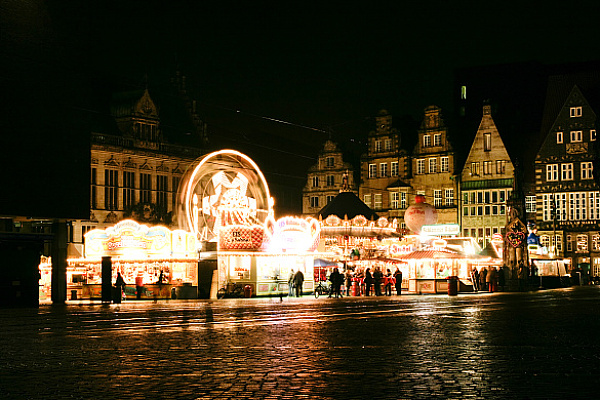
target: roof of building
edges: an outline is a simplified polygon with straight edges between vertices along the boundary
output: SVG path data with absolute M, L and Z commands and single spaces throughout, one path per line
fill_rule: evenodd
M 362 215 L 369 220 L 377 220 L 379 217 L 373 210 L 357 197 L 355 193 L 348 191 L 341 192 L 331 201 L 317 213 L 316 218 L 321 217 L 324 219 L 330 215 L 335 215 L 342 219 L 346 218 L 351 219 L 358 215 Z

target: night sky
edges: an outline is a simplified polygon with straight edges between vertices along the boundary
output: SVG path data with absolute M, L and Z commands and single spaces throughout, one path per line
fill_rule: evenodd
M 315 2 L 281 3 L 214 1 L 75 1 L 7 0 L 0 2 L 2 111 L 3 137 L 7 128 L 19 133 L 22 140 L 2 138 L 2 169 L 13 167 L 20 148 L 49 135 L 69 141 L 83 129 L 90 113 L 98 112 L 96 89 L 107 82 L 137 89 L 147 79 L 158 88 L 179 70 L 187 77 L 190 92 L 196 98 L 203 118 L 216 128 L 238 115 L 267 118 L 318 129 L 349 137 L 368 128 L 379 109 L 386 108 L 397 118 L 408 116 L 420 122 L 425 105 L 435 104 L 449 110 L 451 103 L 454 68 L 524 61 L 551 63 L 584 61 L 598 58 L 600 44 L 597 27 L 600 7 L 593 0 L 546 8 L 500 2 L 466 5 L 445 1 L 411 2 L 366 2 L 356 7 L 343 2 Z M 324 135 L 308 128 L 303 134 L 321 144 Z M 61 140 L 54 150 L 59 159 L 64 146 Z M 32 158 L 43 158 L 41 148 Z M 72 166 L 63 165 L 65 173 Z

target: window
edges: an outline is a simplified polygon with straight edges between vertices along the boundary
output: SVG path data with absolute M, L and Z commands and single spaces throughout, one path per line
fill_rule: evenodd
M 491 203 L 495 204 L 498 203 L 498 192 L 496 191 L 492 191 L 491 194 Z
M 381 141 L 379 140 L 375 142 L 375 151 L 377 152 L 381 152 Z
M 319 187 L 319 177 L 317 176 L 313 176 L 312 179 L 312 187 Z
M 592 179 L 593 177 L 593 166 L 592 162 L 581 162 L 581 179 L 583 180 L 588 179 Z
M 178 176 L 173 176 L 172 179 L 172 205 L 173 209 L 175 209 L 177 202 L 177 194 L 181 178 Z
M 417 159 L 417 169 L 416 173 L 419 174 L 424 174 L 425 172 L 425 160 L 423 159 Z
M 124 209 L 133 206 L 135 203 L 135 173 L 126 171 L 123 174 L 123 205 Z
M 592 250 L 595 251 L 600 251 L 600 235 L 597 234 L 593 234 L 592 237 Z
M 402 209 L 406 209 L 407 207 L 407 193 L 405 192 L 400 192 L 400 208 Z
M 423 138 L 423 147 L 431 147 L 431 136 L 429 135 L 424 135 Z
M 442 135 L 440 134 L 435 134 L 434 137 L 434 146 L 440 146 L 442 145 L 441 141 Z
M 463 204 L 468 205 L 469 203 L 469 193 L 467 192 L 463 192 Z
M 563 142 L 563 133 L 561 130 L 560 132 L 556 132 L 556 140 L 557 144 L 562 144 Z
M 503 174 L 505 173 L 506 165 L 506 161 L 502 160 L 497 160 L 496 163 L 496 173 L 499 174 Z
M 380 163 L 380 176 L 382 177 L 386 177 L 388 176 L 387 169 L 387 163 Z
M 577 251 L 585 252 L 588 251 L 588 236 L 586 235 L 577 235 L 577 244 L 576 242 L 577 247 Z
M 336 197 L 332 195 L 331 195 L 327 195 L 326 198 L 326 203 L 328 204 Z
M 526 210 L 527 213 L 535 213 L 536 211 L 536 196 L 534 195 L 532 196 L 525 196 Z
M 434 190 L 434 207 L 438 208 L 442 206 L 442 190 Z
M 546 167 L 546 181 L 558 181 L 558 164 L 547 164 Z
M 327 175 L 326 178 L 326 183 L 328 187 L 330 187 L 334 186 L 335 182 L 335 178 L 334 175 Z
M 374 194 L 374 209 L 382 209 L 382 194 Z
M 449 207 L 454 206 L 454 189 L 445 189 L 445 205 Z
M 462 85 L 460 91 L 460 99 L 462 100 L 466 100 L 467 96 L 467 87 L 464 85 Z
M 367 206 L 371 207 L 371 194 L 365 194 L 363 197 L 363 201 Z
M 326 160 L 326 166 L 329 167 L 333 167 L 334 165 L 334 157 L 327 157 Z
M 567 251 L 571 252 L 573 250 L 572 241 L 572 237 L 571 235 L 567 235 L 566 237 Z
M 483 174 L 486 175 L 491 175 L 492 173 L 492 162 L 490 161 L 484 161 L 483 164 Z
M 596 141 L 596 130 L 594 129 L 592 130 L 590 130 L 590 141 Z
M 391 162 L 391 176 L 394 177 L 399 175 L 399 165 L 397 161 L 393 161 L 395 162 Z
M 491 151 L 491 146 L 492 148 L 491 141 L 491 133 L 484 133 L 484 151 Z
M 437 173 L 437 158 L 429 158 L 429 173 Z
M 399 193 L 397 192 L 390 192 L 390 207 L 393 209 L 398 209 L 399 205 Z
M 582 142 L 583 138 L 582 131 L 571 131 L 570 134 L 570 142 L 573 143 L 578 142 Z
M 368 169 L 368 174 L 369 178 L 376 178 L 377 176 L 377 168 L 376 164 L 369 164 Z
M 573 164 L 571 163 L 564 163 L 566 164 L 561 164 L 561 180 L 566 181 L 573 180 Z
M 472 162 L 471 165 L 471 175 L 474 176 L 479 176 L 479 162 Z
M 163 207 L 166 212 L 167 207 L 168 191 L 168 176 L 158 175 L 157 178 L 157 198 L 156 202 L 158 206 Z
M 311 197 L 310 198 L 310 207 L 313 208 L 319 207 L 319 198 L 317 196 L 313 196 Z
M 144 203 L 152 203 L 152 189 L 151 174 L 140 173 L 140 201 Z
M 570 117 L 581 117 L 582 115 L 582 107 L 580 106 L 578 107 L 570 107 Z
M 91 180 L 90 178 L 91 186 L 91 208 L 96 210 L 97 206 L 97 172 L 96 168 L 91 168 Z
M 118 204 L 118 171 L 116 170 L 107 169 L 105 172 L 105 210 L 117 210 Z
M 392 141 L 390 139 L 386 139 L 385 142 L 385 151 L 391 151 L 392 149 Z
M 440 160 L 441 168 L 441 172 L 449 172 L 449 157 L 441 157 Z

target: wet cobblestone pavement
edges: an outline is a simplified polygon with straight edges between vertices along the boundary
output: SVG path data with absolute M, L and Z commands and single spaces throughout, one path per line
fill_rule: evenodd
M 600 379 L 600 289 L 596 286 L 525 293 L 464 294 L 454 297 L 439 295 L 331 299 L 291 298 L 191 301 L 128 302 L 118 305 L 102 305 L 81 301 L 62 306 L 41 306 L 39 310 L 0 310 L 0 398 L 19 399 L 408 399 L 442 398 L 463 399 L 549 399 L 598 398 Z

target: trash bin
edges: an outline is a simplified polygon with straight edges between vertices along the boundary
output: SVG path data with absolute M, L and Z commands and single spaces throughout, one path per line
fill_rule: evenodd
M 450 276 L 445 279 L 447 279 L 448 295 L 451 296 L 456 296 L 458 292 L 458 277 L 456 276 Z
M 358 281 L 354 280 L 352 282 L 351 288 L 351 292 L 352 296 L 359 296 L 360 294 L 359 285 Z
M 243 289 L 244 293 L 244 297 L 247 298 L 251 298 L 252 296 L 252 286 L 250 285 L 245 285 Z

